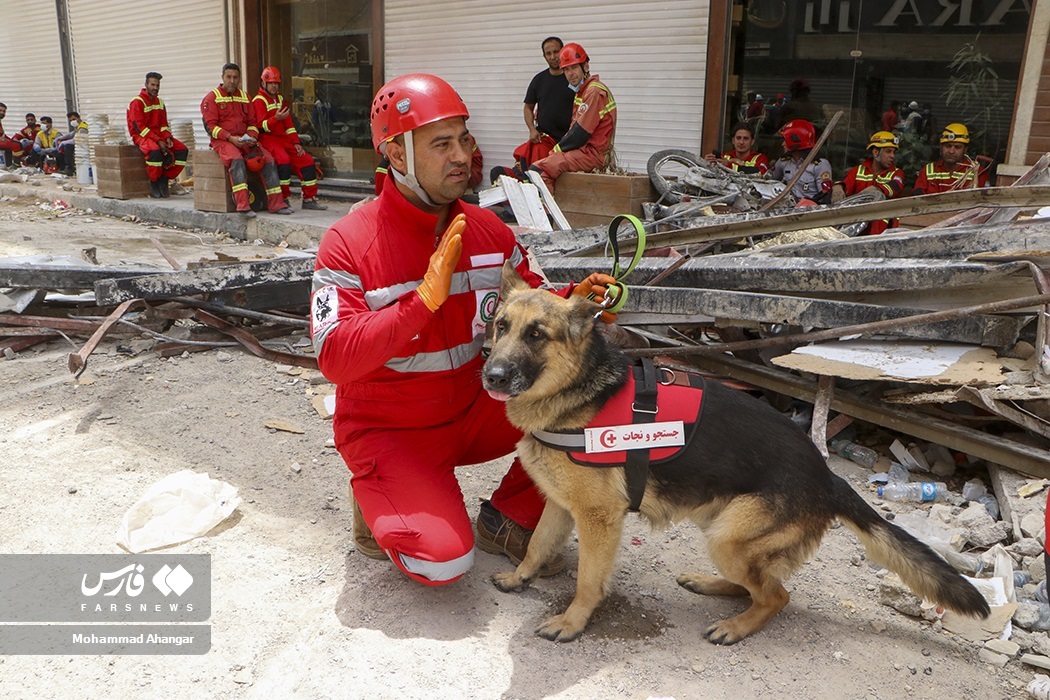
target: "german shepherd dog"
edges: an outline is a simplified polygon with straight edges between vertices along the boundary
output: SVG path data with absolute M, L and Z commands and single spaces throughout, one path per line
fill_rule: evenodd
M 709 625 L 703 635 L 714 644 L 733 644 L 760 630 L 790 599 L 782 583 L 813 554 L 836 517 L 857 536 L 871 560 L 897 573 L 914 592 L 960 614 L 985 617 L 991 610 L 981 594 L 932 550 L 882 517 L 841 478 L 833 473 L 805 433 L 769 405 L 715 381 L 704 386 L 702 419 L 684 458 L 651 465 L 639 511 L 656 528 L 689 518 L 704 531 L 711 558 L 721 576 L 692 573 L 679 575 L 677 584 L 697 594 L 752 597 L 747 611 Z M 578 638 L 607 592 L 629 504 L 623 467 L 593 468 L 573 463 L 566 452 L 541 445 L 530 431 L 568 431 L 583 428 L 627 381 L 631 363 L 601 335 L 595 315 L 598 305 L 576 297 L 566 300 L 546 291 L 531 289 L 509 265 L 504 265 L 502 303 L 494 320 L 492 349 L 483 369 L 483 386 L 495 398 L 506 401 L 508 420 L 525 433 L 517 447 L 524 467 L 548 500 L 524 559 L 515 571 L 495 574 L 491 580 L 502 592 L 519 591 L 535 578 L 541 565 L 564 546 L 575 524 L 579 546 L 577 589 L 569 608 L 539 625 L 537 635 L 563 643 Z

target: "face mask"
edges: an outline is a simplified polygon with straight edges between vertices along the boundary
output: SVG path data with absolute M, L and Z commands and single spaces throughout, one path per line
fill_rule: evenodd
M 75 119 L 71 119 L 73 120 L 70 120 L 70 126 L 71 128 L 75 128 L 79 125 L 79 121 Z
M 582 88 L 583 84 L 586 81 L 581 81 L 578 86 L 573 86 L 570 82 L 569 85 L 569 89 L 573 91 L 575 93 L 579 93 L 580 89 Z
M 50 131 L 51 127 L 51 125 L 47 124 L 43 124 L 42 126 L 42 130 L 46 132 Z

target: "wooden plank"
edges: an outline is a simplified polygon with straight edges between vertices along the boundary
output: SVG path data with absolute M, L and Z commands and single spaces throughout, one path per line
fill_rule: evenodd
M 574 212 L 562 210 L 568 222 L 573 228 L 583 228 L 595 226 L 607 226 L 616 215 L 612 214 L 609 215 Z
M 557 202 L 544 183 L 541 174 L 531 169 L 526 172 L 530 180 L 535 186 L 556 225 L 559 230 L 570 230 L 572 227 L 564 215 Z
M 837 390 L 831 400 L 831 409 L 877 425 L 947 447 L 1040 478 L 1050 478 L 1050 451 L 964 427 L 930 415 L 883 404 L 842 390 Z M 816 400 L 817 388 L 816 383 L 785 372 L 764 367 L 726 355 L 713 355 L 693 358 L 689 363 L 706 370 L 718 373 L 812 403 Z
M 135 277 L 122 279 L 102 280 L 94 285 L 98 305 L 112 305 L 130 299 L 161 299 L 241 288 L 312 280 L 314 259 L 306 255 L 270 260 L 218 266 L 175 272 L 162 273 L 145 277 Z

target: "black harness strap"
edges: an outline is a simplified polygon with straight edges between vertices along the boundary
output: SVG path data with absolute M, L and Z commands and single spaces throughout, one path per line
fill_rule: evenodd
M 634 402 L 632 406 L 633 424 L 654 423 L 657 412 L 657 397 L 658 373 L 651 359 L 641 358 L 641 377 L 636 376 L 636 389 Z M 650 450 L 646 449 L 627 450 L 625 466 L 626 487 L 629 500 L 629 511 L 638 513 L 643 498 L 649 472 Z

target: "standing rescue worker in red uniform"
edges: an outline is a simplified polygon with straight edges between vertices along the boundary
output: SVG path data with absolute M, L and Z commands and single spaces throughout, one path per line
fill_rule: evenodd
M 258 94 L 251 100 L 255 119 L 260 128 L 259 143 L 272 154 L 276 163 L 282 195 L 286 201 L 290 198 L 290 184 L 293 170 L 301 180 L 302 210 L 325 210 L 329 208 L 316 200 L 318 187 L 316 165 L 313 157 L 303 149 L 299 136 L 290 115 L 290 109 L 285 105 L 283 97 L 280 93 L 281 77 L 277 67 L 269 66 L 264 69 L 261 75 L 261 84 Z
M 705 159 L 712 162 L 722 160 L 727 167 L 742 173 L 764 175 L 769 169 L 769 161 L 766 155 L 753 150 L 755 139 L 754 130 L 752 126 L 746 122 L 740 122 L 733 127 L 732 134 L 733 151 L 725 153 L 720 156 L 716 153 L 706 154 Z
M 237 210 L 247 218 L 254 218 L 255 214 L 250 207 L 247 183 L 247 168 L 244 157 L 247 152 L 258 150 L 264 161 L 261 171 L 267 198 L 267 207 L 270 212 L 285 215 L 293 213 L 281 194 L 280 184 L 272 155 L 258 143 L 259 129 L 253 114 L 248 96 L 240 87 L 240 69 L 236 64 L 228 63 L 223 67 L 221 85 L 205 95 L 200 107 L 206 130 L 211 137 L 210 146 L 218 155 L 228 170 Z
M 437 586 L 453 582 L 473 566 L 474 546 L 521 561 L 545 503 L 517 459 L 476 519 L 476 537 L 453 469 L 510 454 L 521 434 L 507 422 L 504 406 L 481 389 L 482 343 L 498 301 L 502 267 L 507 260 L 535 287 L 543 283 L 509 228 L 490 211 L 461 202 L 469 177 L 472 145 L 466 126 L 469 111 L 453 88 L 437 76 L 411 73 L 392 80 L 380 89 L 370 109 L 373 144 L 390 162 L 389 178 L 379 197 L 351 211 L 326 232 L 319 247 L 313 281 L 311 332 L 320 369 L 338 388 L 333 426 L 336 446 L 351 471 L 355 545 L 365 556 L 391 560 L 398 569 L 421 584 Z M 570 285 L 558 293 L 594 293 L 600 301 L 613 278 L 595 272 L 579 285 Z M 544 575 L 552 575 L 565 567 L 559 554 L 545 565 Z
M 905 176 L 903 171 L 895 166 L 895 155 L 900 141 L 894 133 L 887 131 L 878 131 L 872 135 L 868 147 L 871 157 L 849 170 L 844 179 L 833 186 L 831 198 L 831 203 L 836 204 L 847 196 L 855 194 L 874 186 L 883 193 L 887 199 L 899 197 L 904 189 Z M 876 235 L 898 225 L 897 219 L 871 221 L 860 235 Z
M 611 91 L 599 81 L 599 75 L 591 76 L 589 72 L 589 57 L 581 45 L 569 42 L 562 49 L 560 55 L 560 65 L 572 91 L 577 93 L 574 100 L 572 120 L 569 130 L 558 143 L 550 155 L 532 164 L 529 169 L 539 171 L 550 192 L 555 193 L 555 180 L 564 172 L 587 172 L 613 165 L 613 150 L 616 122 L 616 105 Z
M 157 72 L 150 72 L 146 74 L 144 89 L 130 103 L 126 113 L 128 130 L 134 143 L 145 156 L 147 173 L 150 181 L 150 197 L 170 197 L 169 181 L 178 177 L 185 167 L 188 151 L 186 146 L 172 136 L 164 102 L 159 98 L 160 82 L 163 76 Z
M 927 164 L 918 174 L 912 193 L 916 195 L 936 193 L 944 191 L 984 187 L 988 186 L 988 162 L 980 163 L 981 157 L 976 161 L 970 158 L 967 153 L 970 137 L 967 127 L 959 122 L 946 125 L 940 136 L 940 159 Z

